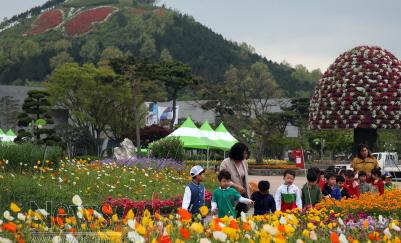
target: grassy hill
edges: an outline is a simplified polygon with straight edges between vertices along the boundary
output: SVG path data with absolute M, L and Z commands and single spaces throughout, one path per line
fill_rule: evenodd
M 277 82 L 285 92 L 286 96 L 292 96 L 300 92 L 308 92 L 313 89 L 314 83 L 297 80 L 293 74 L 295 70 L 287 65 L 274 63 L 256 54 L 245 44 L 240 44 L 232 42 L 199 23 L 190 16 L 184 15 L 163 7 L 156 7 L 146 1 L 124 0 L 51 0 L 42 6 L 36 7 L 11 19 L 0 24 L 0 58 L 0 84 L 25 84 L 30 81 L 41 82 L 58 65 L 70 61 L 81 63 L 89 62 L 101 65 L 109 58 L 127 54 L 144 57 L 156 61 L 165 55 L 192 65 L 195 74 L 199 75 L 207 82 L 214 83 L 223 81 L 223 75 L 230 65 L 241 67 L 247 67 L 257 61 L 263 61 L 268 65 Z

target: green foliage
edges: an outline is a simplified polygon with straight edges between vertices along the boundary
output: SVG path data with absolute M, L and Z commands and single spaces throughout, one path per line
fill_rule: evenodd
M 349 153 L 352 151 L 353 143 L 353 134 L 352 130 L 347 130 L 329 129 L 331 130 L 309 131 L 306 135 L 308 138 L 309 145 L 311 149 L 315 150 L 316 152 L 325 151 L 331 151 L 332 154 L 337 153 Z
M 0 160 L 4 161 L 8 160 L 8 164 L 5 165 L 4 169 L 8 171 L 9 170 L 16 171 L 25 170 L 32 171 L 35 165 L 40 167 L 46 160 L 50 161 L 46 166 L 57 168 L 59 162 L 63 155 L 61 148 L 57 147 L 48 147 L 44 148 L 40 146 L 29 143 L 17 144 L 0 144 Z M 36 164 L 40 160 L 42 164 Z M 52 164 L 49 163 L 52 162 Z
M 49 124 L 53 124 L 54 122 L 50 114 L 51 104 L 49 100 L 50 95 L 47 91 L 39 90 L 32 90 L 28 92 L 28 97 L 24 101 L 22 107 L 23 113 L 18 115 L 18 126 L 23 128 L 18 131 L 18 135 L 15 141 L 18 142 L 34 140 L 34 143 L 40 144 L 55 145 L 60 141 L 59 137 L 55 133 L 55 131 L 47 126 Z
M 117 0 L 84 0 L 86 1 L 80 0 L 72 0 L 65 3 L 64 2 L 64 6 L 69 7 L 77 7 L 75 8 L 82 7 L 95 6 L 99 5 L 114 4 L 120 2 Z
M 183 143 L 176 137 L 168 137 L 161 139 L 150 144 L 149 148 L 151 152 L 151 156 L 155 158 L 170 158 L 175 160 L 182 161 L 184 157 L 184 150 Z

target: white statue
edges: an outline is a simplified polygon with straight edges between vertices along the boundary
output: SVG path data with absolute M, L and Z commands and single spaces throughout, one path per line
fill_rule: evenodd
M 132 141 L 127 138 L 126 138 L 120 143 L 120 147 L 116 147 L 113 149 L 114 157 L 117 161 L 125 161 L 136 157 L 135 151 L 136 149 Z

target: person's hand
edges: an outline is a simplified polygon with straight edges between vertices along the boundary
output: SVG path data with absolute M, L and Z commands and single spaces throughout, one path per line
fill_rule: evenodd
M 217 213 L 218 209 L 213 209 L 212 211 L 211 209 L 211 213 L 213 216 L 217 215 Z
M 254 206 L 255 202 L 253 200 L 249 200 L 249 204 L 247 205 L 251 206 Z
M 352 184 L 353 188 L 355 188 L 359 186 L 359 184 L 355 179 Z

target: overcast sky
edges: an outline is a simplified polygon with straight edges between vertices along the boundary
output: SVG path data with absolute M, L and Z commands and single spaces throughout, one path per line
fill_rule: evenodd
M 323 72 L 335 59 L 341 53 L 353 47 L 360 45 L 378 45 L 394 53 L 397 57 L 401 58 L 401 30 L 399 26 L 401 22 L 401 1 L 395 0 L 341 0 L 333 1 L 311 0 L 275 0 L 254 0 L 250 1 L 242 0 L 160 0 L 160 2 L 183 13 L 191 15 L 199 22 L 209 27 L 214 31 L 221 34 L 228 39 L 240 42 L 246 42 L 254 47 L 258 53 L 274 61 L 280 62 L 284 60 L 292 64 L 303 64 L 310 69 L 321 68 Z M 45 0 L 0 0 L 0 17 L 8 17 L 45 2 Z

